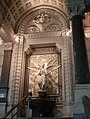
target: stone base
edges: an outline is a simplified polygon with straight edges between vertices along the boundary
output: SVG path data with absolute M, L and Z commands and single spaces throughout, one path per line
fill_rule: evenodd
M 31 109 L 27 109 L 27 118 L 31 118 L 32 116 L 32 110 Z
M 67 104 L 65 106 L 64 104 L 63 111 L 63 117 L 73 117 L 73 105 Z
M 90 84 L 76 84 L 74 87 L 74 119 L 84 119 L 85 118 L 84 114 L 85 116 L 84 111 L 84 105 L 82 103 L 82 97 L 84 96 L 88 96 L 90 99 Z

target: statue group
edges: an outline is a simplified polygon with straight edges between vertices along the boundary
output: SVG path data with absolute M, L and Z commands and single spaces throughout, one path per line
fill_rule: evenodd
M 32 72 L 36 72 L 36 77 L 35 75 L 36 81 L 39 87 L 39 91 L 44 91 L 50 94 L 51 94 L 53 90 L 52 77 L 51 73 L 61 67 L 61 65 L 56 66 L 55 63 L 57 61 L 51 61 L 53 60 L 49 61 L 48 63 L 42 63 L 37 65 L 39 66 L 31 67 L 27 67 L 28 69 L 34 71 Z

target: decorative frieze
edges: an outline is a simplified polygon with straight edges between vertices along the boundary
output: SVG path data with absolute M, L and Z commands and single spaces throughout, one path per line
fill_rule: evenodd
M 51 47 L 53 48 L 36 48 L 38 49 L 32 48 L 33 54 L 32 52 L 33 56 L 35 54 L 39 54 L 37 53 L 41 54 L 45 54 L 56 53 L 56 47 Z
M 72 53 L 71 49 L 72 51 L 71 47 L 71 43 L 70 38 L 69 38 L 65 36 L 63 38 L 63 76 L 64 80 L 63 78 L 64 83 L 63 81 L 64 89 L 63 88 L 64 92 L 64 100 L 65 104 L 68 104 L 72 102 L 73 100 L 72 101 L 73 97 L 72 92 L 71 93 L 72 89 L 73 78 L 73 74 L 72 70 L 73 72 L 72 61 Z
M 72 45 L 70 37 L 67 37 L 64 33 L 63 36 L 64 34 L 63 39 L 63 46 L 62 61 L 62 65 L 63 73 L 62 71 L 63 75 L 62 83 L 63 85 L 63 93 L 62 91 L 63 95 L 63 115 L 67 117 L 72 117 L 73 115 L 73 71 L 72 56 Z
M 7 22 L 7 26 L 11 29 L 10 27 L 12 27 L 14 30 L 15 25 L 17 21 L 22 15 L 23 14 L 33 8 L 37 6 L 43 5 L 48 6 L 48 5 L 53 6 L 54 6 L 58 9 L 61 9 L 58 11 L 64 11 L 62 12 L 67 13 L 67 10 L 65 5 L 64 0 L 19 0 L 15 1 L 4 1 L 7 3 L 3 6 L 5 6 L 4 13 L 3 12 L 4 20 L 5 25 Z M 44 6 L 43 8 L 45 8 Z
M 22 56 L 23 44 L 23 39 L 24 38 L 20 37 L 20 41 L 18 43 L 14 44 L 13 55 L 13 61 L 14 59 L 13 64 L 13 70 L 12 75 L 13 73 L 12 78 L 12 85 L 11 94 L 11 98 L 12 104 L 16 104 L 18 102 L 19 92 L 20 83 L 21 71 Z
M 25 33 L 26 34 L 28 34 L 38 32 L 47 32 L 50 31 L 48 32 L 53 31 L 61 31 L 61 27 L 59 23 L 60 22 L 58 22 L 51 17 L 49 17 L 51 16 L 44 12 L 39 13 L 41 14 L 36 15 L 36 16 L 32 22 L 27 25 L 29 26 L 26 26 Z
M 49 32 L 37 33 L 39 32 L 32 34 L 24 34 L 26 40 L 28 37 L 28 39 L 33 38 L 45 38 L 50 37 L 57 36 L 57 37 L 62 35 L 62 32 L 58 31 L 54 32 Z

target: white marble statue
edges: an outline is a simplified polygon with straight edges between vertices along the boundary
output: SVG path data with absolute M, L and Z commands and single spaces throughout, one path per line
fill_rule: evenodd
M 57 61 L 51 61 L 53 60 L 49 61 L 49 63 L 45 63 L 41 64 L 43 63 L 39 64 L 37 65 L 39 66 L 31 67 L 27 67 L 28 69 L 33 71 L 36 72 L 37 77 L 36 75 L 36 77 L 38 81 L 38 83 L 40 90 L 45 90 L 46 86 L 46 82 L 49 82 L 50 85 L 51 79 L 51 74 L 50 73 L 57 69 L 61 67 L 61 65 L 56 66 L 55 63 Z

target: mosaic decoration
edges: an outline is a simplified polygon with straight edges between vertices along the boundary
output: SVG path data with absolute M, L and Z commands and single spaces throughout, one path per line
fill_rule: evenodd
M 38 95 L 38 92 L 42 90 L 46 92 L 47 92 L 48 95 L 57 95 L 59 93 L 58 90 L 58 70 L 60 67 L 60 65 L 58 63 L 58 55 L 56 54 L 47 54 L 43 55 L 39 54 L 41 55 L 32 55 L 30 58 L 30 67 L 27 68 L 30 69 L 29 82 L 29 91 L 31 91 L 33 95 Z

